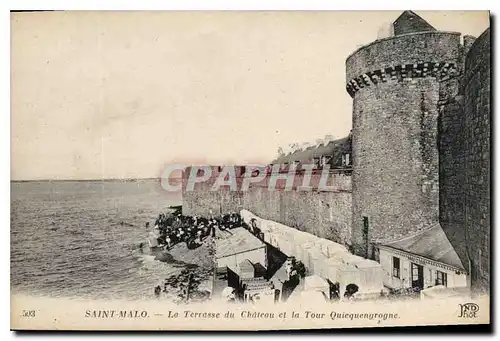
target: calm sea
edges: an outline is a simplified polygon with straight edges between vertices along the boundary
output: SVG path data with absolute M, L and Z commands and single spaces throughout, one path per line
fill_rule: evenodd
M 153 298 L 153 285 L 175 270 L 167 264 L 156 261 L 152 256 L 141 253 L 137 246 L 146 239 L 145 222 L 152 224 L 160 211 L 168 211 L 168 206 L 181 204 L 181 194 L 168 193 L 161 188 L 159 181 L 153 179 L 127 182 L 100 181 L 58 182 L 11 182 L 11 292 L 39 296 L 62 297 L 78 297 L 92 299 L 130 299 Z

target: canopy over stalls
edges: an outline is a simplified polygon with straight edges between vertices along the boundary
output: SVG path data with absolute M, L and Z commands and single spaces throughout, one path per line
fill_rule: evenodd
M 309 233 L 298 230 L 276 222 L 263 219 L 246 210 L 242 210 L 241 215 L 247 224 L 252 218 L 264 234 L 264 241 L 278 249 L 288 256 L 293 256 L 304 264 L 309 275 L 315 275 L 319 278 L 323 277 L 323 280 L 328 280 L 332 283 L 339 282 L 340 286 L 344 287 L 350 284 L 356 284 L 359 288 L 361 292 L 380 292 L 383 288 L 383 273 L 381 265 L 377 262 L 370 260 L 351 254 L 345 246 L 323 238 L 318 237 Z
M 330 286 L 327 280 L 317 275 L 313 275 L 311 276 L 305 277 L 304 284 L 304 291 L 317 291 L 322 292 L 329 300 L 330 296 Z

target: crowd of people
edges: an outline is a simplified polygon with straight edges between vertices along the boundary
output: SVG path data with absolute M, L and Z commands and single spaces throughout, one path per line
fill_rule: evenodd
M 185 216 L 179 211 L 176 212 L 168 214 L 160 213 L 155 222 L 154 229 L 150 232 L 149 243 L 149 247 L 164 247 L 169 249 L 174 245 L 181 242 L 186 242 L 188 248 L 191 249 L 195 248 L 202 244 L 205 239 L 209 236 L 215 237 L 216 231 L 223 231 L 232 229 L 244 225 L 240 215 L 236 213 L 231 213 L 220 216 L 213 216 L 210 218 L 205 218 L 197 216 Z M 145 227 L 149 227 L 148 222 Z

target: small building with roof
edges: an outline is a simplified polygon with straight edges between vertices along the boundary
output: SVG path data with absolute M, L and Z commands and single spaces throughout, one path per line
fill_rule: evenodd
M 261 277 L 256 278 L 247 278 L 241 280 L 241 287 L 243 290 L 243 302 L 252 303 L 271 304 L 275 302 L 276 296 L 276 292 L 272 283 Z
M 244 272 L 247 273 L 253 269 L 257 268 L 258 269 L 267 268 L 267 262 L 266 245 L 264 243 L 243 227 L 240 227 L 219 233 L 216 240 L 216 257 L 217 268 L 222 268 L 227 267 L 237 274 L 240 272 L 240 266 Z
M 386 243 L 378 245 L 380 263 L 384 270 L 384 286 L 391 289 L 414 288 L 424 289 L 436 286 L 441 286 L 451 288 L 460 288 L 468 286 L 467 273 L 457 253 L 439 224 L 437 224 L 427 229 L 406 237 Z

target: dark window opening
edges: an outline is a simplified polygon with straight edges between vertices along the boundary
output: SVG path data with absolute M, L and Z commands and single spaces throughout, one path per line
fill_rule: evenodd
M 322 156 L 321 161 L 321 165 L 322 167 L 326 167 L 330 162 L 331 158 L 331 156 Z
M 447 285 L 447 273 L 441 272 L 442 271 L 437 271 L 436 274 L 436 285 L 442 285 L 446 287 Z
M 320 168 L 320 159 L 319 157 L 315 157 L 313 158 L 314 168 L 316 169 Z
M 350 166 L 351 164 L 351 155 L 348 153 L 342 155 L 342 160 L 343 166 Z
M 397 257 L 393 257 L 393 274 L 392 272 L 393 277 L 400 278 L 400 259 Z
M 368 258 L 369 250 L 368 252 L 369 247 L 368 234 L 369 226 L 369 222 L 368 217 L 363 217 L 363 227 L 362 231 L 363 235 L 363 240 L 365 244 L 365 250 L 366 254 L 365 257 Z

